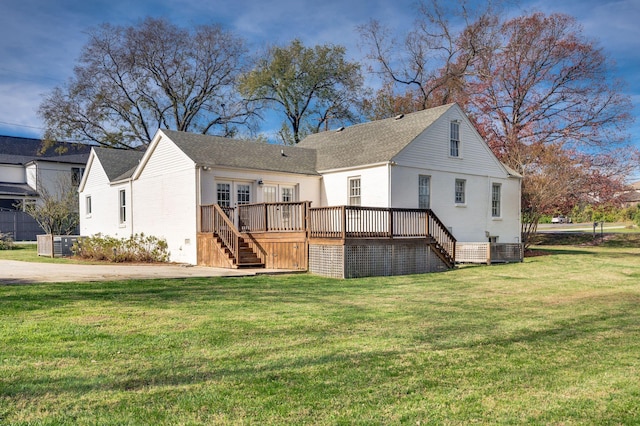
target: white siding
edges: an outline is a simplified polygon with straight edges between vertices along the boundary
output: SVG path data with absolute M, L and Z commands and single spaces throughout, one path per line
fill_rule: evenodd
M 217 168 L 201 172 L 201 205 L 216 204 L 216 184 L 220 182 L 232 184 L 232 206 L 236 206 L 236 188 L 238 184 L 247 184 L 251 186 L 251 203 L 259 203 L 264 201 L 262 191 L 258 181 L 262 181 L 262 185 L 275 186 L 279 188 L 286 186 L 295 188 L 295 198 L 299 201 L 311 201 L 313 207 L 320 206 L 320 176 L 298 175 L 298 174 L 251 170 Z
M 459 241 L 487 241 L 489 236 L 498 237 L 498 242 L 507 243 L 520 242 L 520 191 L 520 180 L 509 176 L 464 114 L 458 107 L 454 107 L 436 121 L 393 159 L 396 165 L 392 169 L 391 206 L 396 207 L 418 208 L 418 175 L 427 175 L 431 177 L 430 205 L 432 209 Z M 450 122 L 458 119 L 460 127 L 460 157 L 451 157 L 449 141 Z M 501 215 L 498 219 L 491 216 L 491 192 L 493 183 L 501 183 Z M 465 180 L 465 204 L 455 204 L 455 179 Z
M 131 236 L 130 222 L 122 225 L 119 222 L 119 202 L 118 198 L 120 189 L 126 189 L 128 198 L 128 216 L 131 220 L 131 198 L 130 183 L 126 183 L 112 186 L 97 157 L 92 158 L 90 167 L 84 172 L 87 173 L 86 180 L 83 190 L 79 195 L 80 229 L 80 234 L 87 236 L 99 233 L 119 238 Z M 92 211 L 89 215 L 86 210 L 86 196 L 91 196 L 92 202 Z
M 11 183 L 26 183 L 25 169 L 22 165 L 18 165 L 0 164 L 0 182 Z
M 505 176 L 504 170 L 483 140 L 461 110 L 457 106 L 449 110 L 406 147 L 393 159 L 398 165 L 416 167 L 434 171 L 455 172 L 462 170 L 472 175 L 493 176 Z M 450 157 L 449 132 L 451 120 L 460 120 L 460 157 Z
M 444 172 L 410 167 L 394 166 L 392 170 L 392 181 L 391 194 L 393 207 L 418 208 L 418 175 L 427 175 L 431 177 L 430 188 L 430 204 L 432 209 L 459 241 L 481 242 L 489 240 L 487 235 L 499 237 L 498 242 L 510 243 L 519 241 L 520 228 L 519 221 L 519 179 L 513 178 L 483 176 L 460 172 Z M 501 183 L 501 217 L 493 218 L 491 214 L 491 183 Z M 455 179 L 465 180 L 465 204 L 455 204 Z
M 167 239 L 171 261 L 195 264 L 197 260 L 196 223 L 197 219 L 196 176 L 195 164 L 167 138 L 163 136 L 156 145 L 151 147 L 152 151 L 138 178 L 133 181 L 133 232 Z
M 72 168 L 84 168 L 85 164 L 80 164 L 58 163 L 46 161 L 37 161 L 26 166 L 27 183 L 32 187 L 51 196 L 57 196 L 63 191 L 76 191 L 79 187 L 72 185 Z
M 389 207 L 389 164 L 377 165 L 379 166 L 364 167 L 355 169 L 324 173 L 323 178 L 323 193 L 322 206 L 335 206 L 348 204 L 348 179 L 354 177 L 360 177 L 361 181 L 361 205 L 371 207 Z

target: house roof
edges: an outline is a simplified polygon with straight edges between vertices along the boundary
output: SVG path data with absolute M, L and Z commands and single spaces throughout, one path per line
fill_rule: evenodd
M 295 146 L 286 146 L 226 138 L 222 137 L 167 130 L 161 130 L 168 137 L 193 161 L 197 164 L 205 165 L 293 173 L 313 175 L 318 175 L 316 168 L 316 150 Z
M 26 184 L 12 183 L 0 183 L 0 196 L 37 196 L 38 194 L 36 190 Z
M 296 146 L 317 149 L 317 170 L 326 170 L 365 165 L 391 161 L 394 157 L 455 104 L 446 105 L 404 115 L 386 119 L 359 124 L 333 131 L 322 132 L 308 136 Z
M 86 163 L 91 149 L 90 145 L 76 143 L 62 142 L 56 142 L 48 149 L 44 152 L 41 152 L 42 144 L 42 140 L 38 139 L 7 136 L 0 136 L 0 163 L 6 164 L 23 165 L 33 161 L 52 161 L 62 163 L 73 163 L 82 164 Z M 56 148 L 65 147 L 67 150 L 63 153 L 56 152 Z
M 131 177 L 139 162 L 145 153 L 143 151 L 119 149 L 113 148 L 94 147 L 93 150 L 100 162 L 110 182 L 126 179 Z

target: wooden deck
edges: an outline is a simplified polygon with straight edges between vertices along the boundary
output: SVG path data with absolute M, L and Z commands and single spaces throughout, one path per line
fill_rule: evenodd
M 261 203 L 223 209 L 217 205 L 200 206 L 201 225 L 198 240 L 198 264 L 226 267 L 239 267 L 243 265 L 239 247 L 243 242 L 249 246 L 262 265 L 269 268 L 309 270 L 309 245 L 355 246 L 360 245 L 370 246 L 374 243 L 362 241 L 405 240 L 414 240 L 413 245 L 428 245 L 436 256 L 449 268 L 454 267 L 456 240 L 432 211 L 427 209 L 407 209 L 343 206 L 311 208 L 309 201 L 288 203 Z

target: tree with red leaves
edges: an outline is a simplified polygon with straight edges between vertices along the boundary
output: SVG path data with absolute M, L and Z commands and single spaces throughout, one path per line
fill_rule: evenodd
M 523 241 L 527 244 L 542 215 L 569 211 L 575 205 L 582 202 L 598 203 L 609 199 L 622 185 L 624 179 L 639 163 L 638 151 L 629 142 L 626 130 L 631 122 L 629 97 L 622 93 L 623 83 L 613 78 L 614 72 L 611 62 L 595 42 L 586 38 L 576 20 L 566 15 L 534 13 L 504 20 L 487 9 L 474 20 L 466 19 L 460 30 L 442 17 L 442 8 L 437 0 L 430 0 L 430 5 L 440 19 L 434 21 L 426 14 L 417 24 L 414 33 L 421 28 L 439 28 L 444 37 L 443 51 L 452 52 L 451 46 L 455 46 L 456 55 L 440 58 L 439 67 L 431 66 L 438 71 L 418 83 L 398 76 L 422 75 L 392 59 L 392 49 L 373 48 L 386 79 L 407 88 L 417 95 L 445 80 L 449 83 L 431 91 L 430 105 L 455 101 L 466 109 L 487 142 L 501 161 L 522 175 Z M 366 40 L 383 40 L 372 36 L 375 27 L 370 26 Z M 391 68 L 391 64 L 397 64 L 403 72 Z M 417 60 L 411 52 L 416 50 L 415 45 L 407 54 Z M 435 46 L 425 42 L 425 49 Z M 420 83 L 422 90 L 412 88 Z M 415 68 L 416 60 L 408 63 Z M 437 97 L 438 93 L 451 95 Z

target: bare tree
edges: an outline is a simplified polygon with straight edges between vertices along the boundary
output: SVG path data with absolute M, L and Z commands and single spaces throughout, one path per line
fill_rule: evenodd
M 390 30 L 374 20 L 359 28 L 362 40 L 369 51 L 367 58 L 372 61 L 371 71 L 380 76 L 385 83 L 378 95 L 370 100 L 368 106 L 376 112 L 374 118 L 379 118 L 385 108 L 394 107 L 386 115 L 405 113 L 453 102 L 457 102 L 464 105 L 469 94 L 466 79 L 473 70 L 473 63 L 478 56 L 486 55 L 488 50 L 492 49 L 492 42 L 498 23 L 496 2 L 485 2 L 483 8 L 471 7 L 466 0 L 455 2 L 441 2 L 437 0 L 419 3 L 418 16 L 412 28 L 406 35 L 402 43 L 398 43 L 391 34 Z M 399 102 L 385 102 L 389 95 L 397 97 Z M 388 91 L 392 87 L 398 88 L 399 92 Z M 371 111 L 365 111 L 369 116 Z
M 20 203 L 22 208 L 29 216 L 33 217 L 45 232 L 46 234 L 57 235 L 68 235 L 75 232 L 79 224 L 78 199 L 78 194 L 75 187 L 72 183 L 72 176 L 60 176 L 49 188 L 42 186 L 38 188 L 39 198 L 34 201 L 23 201 Z
M 242 40 L 217 25 L 200 26 L 191 31 L 180 28 L 163 19 L 148 18 L 135 27 L 124 27 L 105 24 L 91 30 L 71 80 L 65 86 L 56 88 L 44 99 L 39 111 L 47 126 L 45 138 L 51 141 L 73 139 L 92 142 L 107 146 L 131 148 L 149 143 L 158 128 L 204 133 L 213 133 L 228 136 L 235 132 L 237 126 L 248 125 L 252 114 L 247 103 L 238 96 L 235 87 L 236 78 L 245 68 L 245 48 Z

